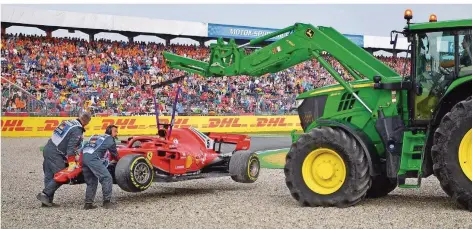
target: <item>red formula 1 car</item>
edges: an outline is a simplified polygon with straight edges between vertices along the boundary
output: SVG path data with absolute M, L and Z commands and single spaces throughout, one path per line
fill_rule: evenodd
M 170 124 L 160 124 L 157 104 L 154 99 L 158 132 L 157 136 L 133 136 L 122 142 L 126 145 L 120 145 L 118 149 L 119 159 L 117 163 L 108 164 L 108 169 L 112 175 L 114 183 L 119 185 L 124 190 L 130 192 L 139 192 L 145 190 L 154 182 L 170 182 L 210 177 L 229 176 L 236 182 L 247 183 L 254 183 L 259 176 L 260 162 L 256 153 L 250 151 L 250 137 L 246 135 L 214 133 L 205 134 L 192 127 L 172 129 L 175 116 L 175 108 L 180 90 L 179 86 L 176 96 Z M 84 183 L 81 167 L 81 155 L 77 167 L 72 171 L 65 169 L 55 174 L 55 180 L 60 183 L 79 184 Z M 235 145 L 234 149 L 228 149 L 228 144 Z
M 129 192 L 138 192 L 146 190 L 154 182 L 172 182 L 185 180 L 211 177 L 230 176 L 234 181 L 244 183 L 252 183 L 257 180 L 260 168 L 260 162 L 256 153 L 249 151 L 250 143 L 250 137 L 246 135 L 211 133 L 207 135 L 191 127 L 174 129 L 170 136 L 166 136 L 166 130 L 160 130 L 159 136 L 134 136 L 125 141 L 121 142 L 126 144 L 118 146 L 119 162 L 108 164 L 108 169 L 112 175 L 114 182 L 122 189 Z M 65 169 L 57 173 L 54 179 L 59 183 L 80 184 L 84 183 L 80 158 L 76 169 L 70 172 Z M 234 149 L 221 150 L 222 145 L 228 144 L 235 145 Z
M 131 138 L 125 147 L 119 148 L 120 159 L 117 164 L 115 170 L 115 178 L 116 182 L 123 190 L 131 192 L 137 192 L 147 189 L 153 181 L 170 182 L 191 179 L 229 175 L 234 181 L 245 183 L 251 183 L 257 180 L 259 174 L 260 164 L 257 154 L 248 151 L 250 144 L 250 138 L 244 135 L 226 134 L 221 134 L 213 133 L 206 135 L 193 128 L 183 128 L 174 130 L 168 140 L 164 139 L 160 136 L 146 137 L 141 136 Z M 225 143 L 236 144 L 234 151 L 222 152 L 220 146 Z

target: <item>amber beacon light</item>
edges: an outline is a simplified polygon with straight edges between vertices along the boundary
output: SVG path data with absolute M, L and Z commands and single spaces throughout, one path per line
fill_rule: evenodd
M 407 9 L 406 11 L 405 9 L 404 18 L 404 19 L 409 20 L 411 20 L 413 18 L 413 14 L 411 9 Z
M 435 14 L 431 14 L 429 18 L 429 22 L 437 22 L 437 16 Z

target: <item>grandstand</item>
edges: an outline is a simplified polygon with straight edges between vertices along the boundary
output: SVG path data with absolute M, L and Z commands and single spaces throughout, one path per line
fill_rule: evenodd
M 206 23 L 189 22 L 108 15 L 41 10 L 7 6 L 3 6 L 1 20 L 2 30 L 1 57 L 2 71 L 2 114 L 6 116 L 72 116 L 83 110 L 91 111 L 96 115 L 154 115 L 154 107 L 152 100 L 153 93 L 158 93 L 160 100 L 160 111 L 165 114 L 171 111 L 171 97 L 175 91 L 170 86 L 152 91 L 150 85 L 186 74 L 180 71 L 167 69 L 160 52 L 165 50 L 204 61 L 209 55 L 209 48 L 204 44 L 218 37 L 233 38 L 241 45 L 251 39 L 261 36 L 277 29 Z M 177 106 L 178 115 L 229 115 L 252 114 L 285 114 L 293 112 L 295 98 L 298 94 L 311 89 L 335 82 L 323 68 L 315 61 L 308 61 L 281 72 L 258 78 L 248 77 L 217 78 L 208 80 L 195 75 L 190 75 L 183 80 L 183 95 Z M 391 52 L 392 57 L 377 57 L 400 73 L 409 73 L 409 64 L 405 58 L 397 57 L 397 53 L 406 51 L 407 41 L 400 37 L 395 51 L 390 43 L 390 38 L 371 36 L 344 34 L 351 40 L 373 54 L 378 51 Z M 36 27 L 46 32 L 46 36 L 10 34 L 6 31 L 12 26 Z M 65 29 L 71 32 L 77 30 L 89 35 L 87 39 L 53 37 L 52 32 L 59 29 Z M 97 33 L 118 33 L 128 37 L 128 43 L 94 38 Z M 140 35 L 151 35 L 163 39 L 165 43 L 147 42 L 135 42 L 134 38 Z M 199 45 L 170 44 L 174 38 L 188 38 L 197 41 Z M 350 79 L 349 75 L 338 62 L 335 69 L 345 78 Z M 333 63 L 337 62 L 333 59 L 329 59 Z

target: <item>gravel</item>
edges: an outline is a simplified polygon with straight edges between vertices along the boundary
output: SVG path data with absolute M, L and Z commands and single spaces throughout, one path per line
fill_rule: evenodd
M 356 206 L 342 209 L 334 208 L 315 208 L 301 207 L 290 195 L 285 185 L 283 170 L 262 169 L 260 179 L 255 184 L 242 184 L 233 182 L 229 177 L 190 181 L 175 183 L 156 183 L 143 193 L 128 193 L 121 190 L 116 184 L 113 188 L 113 199 L 118 205 L 116 210 L 108 210 L 101 208 L 101 185 L 97 192 L 96 203 L 100 208 L 88 211 L 82 210 L 85 191 L 85 185 L 64 185 L 57 191 L 55 201 L 62 206 L 58 208 L 40 208 L 40 202 L 34 197 L 43 187 L 42 155 L 38 147 L 46 142 L 46 138 L 2 138 L 1 170 L 2 182 L 2 193 L 1 228 L 132 228 L 245 228 L 249 227 L 268 228 L 371 228 L 375 227 L 390 228 L 472 228 L 472 214 L 459 208 L 445 194 L 434 177 L 423 180 L 421 189 L 396 189 L 386 198 L 365 200 Z M 271 146 L 270 139 L 265 139 Z

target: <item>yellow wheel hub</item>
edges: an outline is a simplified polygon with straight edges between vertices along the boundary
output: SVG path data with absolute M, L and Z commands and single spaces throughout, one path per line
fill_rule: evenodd
M 465 135 L 462 140 L 459 147 L 459 153 L 458 158 L 459 156 L 459 162 L 462 169 L 462 170 L 467 177 L 472 181 L 472 129 L 470 129 Z
M 343 184 L 346 177 L 346 167 L 343 160 L 338 153 L 330 149 L 324 148 L 319 148 L 309 153 L 305 159 L 302 166 L 302 173 L 303 179 L 306 184 L 313 192 L 324 195 L 332 194 L 333 193 L 340 189 Z

